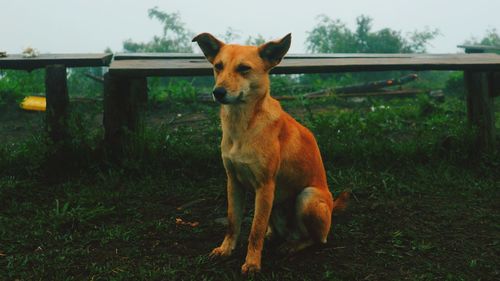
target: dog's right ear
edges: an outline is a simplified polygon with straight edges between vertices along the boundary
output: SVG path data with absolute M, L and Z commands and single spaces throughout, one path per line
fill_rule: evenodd
M 201 33 L 192 39 L 192 42 L 197 42 L 199 46 L 203 52 L 208 61 L 213 64 L 213 61 L 220 50 L 224 45 L 225 44 L 214 37 L 214 36 L 208 33 Z
M 265 60 L 269 64 L 269 68 L 272 68 L 281 62 L 281 61 L 290 48 L 291 42 L 291 32 L 284 37 L 280 40 L 268 42 L 263 44 L 258 47 L 260 57 Z

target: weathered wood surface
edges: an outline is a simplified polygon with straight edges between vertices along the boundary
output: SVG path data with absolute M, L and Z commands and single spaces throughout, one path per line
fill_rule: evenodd
M 489 51 L 497 52 L 500 51 L 500 46 L 480 45 L 459 45 L 456 47 L 465 49 L 465 52 L 470 54 L 471 53 L 483 53 Z
M 467 90 L 467 113 L 470 124 L 477 127 L 478 133 L 476 143 L 476 149 L 480 151 L 490 151 L 494 149 L 495 143 L 495 129 L 493 103 L 492 73 L 471 71 L 466 71 L 464 74 L 464 79 Z
M 315 57 L 303 58 L 285 58 L 280 65 L 273 69 L 271 73 L 281 74 L 320 73 L 345 72 L 379 71 L 406 70 L 422 71 L 427 70 L 451 70 L 500 71 L 500 54 L 463 54 L 439 55 L 417 54 L 392 56 L 383 54 L 359 57 L 342 57 L 320 58 Z M 149 59 L 114 60 L 111 64 L 108 72 L 113 75 L 136 77 L 163 76 L 194 76 L 213 75 L 212 67 L 204 58 L 178 59 Z
M 7 54 L 7 57 L 0 57 L 0 69 L 30 70 L 41 68 L 43 68 L 49 65 L 63 65 L 66 67 L 94 67 L 107 66 L 110 64 L 113 54 L 41 54 L 36 57 L 27 58 L 20 54 Z
M 491 93 L 493 97 L 497 97 L 500 96 L 500 72 L 496 72 L 492 74 L 492 91 Z
M 116 156 L 120 155 L 123 151 L 125 143 L 128 138 L 129 133 L 137 131 L 140 123 L 140 115 L 141 108 L 147 100 L 147 82 L 146 78 L 128 79 L 112 76 L 108 73 L 104 75 L 104 108 L 103 123 L 105 130 L 105 141 L 107 150 L 111 155 Z
M 151 59 L 205 59 L 204 54 L 188 53 L 116 53 L 114 56 L 114 60 L 133 60 L 142 59 L 146 60 Z M 391 57 L 410 57 L 414 54 L 376 54 L 354 53 L 336 53 L 334 54 L 287 54 L 285 59 L 322 58 L 352 58 Z M 428 54 L 431 56 L 437 56 L 434 54 Z
M 68 132 L 67 123 L 69 112 L 68 113 L 69 98 L 66 77 L 66 68 L 62 65 L 51 65 L 46 67 L 45 85 L 46 91 L 46 121 L 47 131 L 50 138 L 56 144 L 66 141 L 68 138 Z

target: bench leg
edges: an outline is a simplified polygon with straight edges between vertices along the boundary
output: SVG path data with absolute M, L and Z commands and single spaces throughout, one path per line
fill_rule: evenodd
M 116 77 L 107 73 L 104 77 L 104 109 L 103 122 L 105 131 L 104 142 L 107 151 L 114 155 L 118 155 L 122 154 L 128 137 L 138 130 L 140 122 L 140 113 L 142 105 L 147 101 L 147 82 L 146 78 L 136 78 Z
M 52 65 L 46 67 L 45 85 L 46 91 L 46 128 L 50 139 L 55 143 L 62 143 L 68 139 L 68 131 L 67 127 L 69 99 L 67 86 L 66 73 L 66 69 L 64 65 Z
M 492 91 L 493 97 L 496 97 L 500 96 L 500 72 L 496 72 L 492 74 Z
M 478 133 L 475 147 L 481 152 L 489 152 L 495 149 L 495 130 L 493 101 L 494 91 L 494 74 L 486 72 L 464 71 L 464 77 L 467 95 L 467 112 L 469 123 L 478 128 Z

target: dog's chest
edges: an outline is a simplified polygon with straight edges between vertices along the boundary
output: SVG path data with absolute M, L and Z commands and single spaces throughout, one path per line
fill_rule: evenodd
M 262 161 L 257 153 L 249 147 L 236 141 L 228 145 L 223 145 L 222 150 L 222 156 L 227 171 L 241 183 L 249 187 L 257 188 L 263 177 Z

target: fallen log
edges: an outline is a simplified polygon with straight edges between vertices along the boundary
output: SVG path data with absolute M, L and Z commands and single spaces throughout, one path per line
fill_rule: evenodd
M 292 96 L 288 95 L 280 96 L 274 96 L 275 99 L 283 101 L 284 100 L 309 99 L 317 99 L 332 96 L 343 98 L 360 97 L 373 97 L 377 96 L 396 97 L 410 96 L 414 95 L 427 93 L 428 91 L 424 90 L 420 90 L 404 90 L 386 91 L 370 92 L 360 93 L 340 94 L 336 94 L 332 91 L 323 91 L 322 93 L 316 92 L 302 95 Z M 211 94 L 204 93 L 201 93 L 197 95 L 200 102 L 214 102 Z
M 325 89 L 310 93 L 305 95 L 309 96 L 320 95 L 331 92 L 334 92 L 338 94 L 349 94 L 354 93 L 373 92 L 381 89 L 387 87 L 402 85 L 408 83 L 417 79 L 419 75 L 415 74 L 410 74 L 397 79 L 381 80 L 341 87 L 336 88 L 332 89 Z
M 84 75 L 89 78 L 95 81 L 100 83 L 104 83 L 104 78 L 99 76 L 94 75 L 90 73 L 85 73 Z
M 389 92 L 381 90 L 386 87 L 396 86 L 405 84 L 415 80 L 418 78 L 418 74 L 410 74 L 397 79 L 381 80 L 347 86 L 331 89 L 333 88 L 324 89 L 302 95 L 302 98 L 311 99 L 324 97 L 332 95 L 335 93 L 337 97 L 360 96 L 378 96 L 395 94 L 396 95 L 408 95 L 415 94 L 415 90 L 410 90 L 406 91 L 402 90 Z M 211 94 L 199 94 L 199 99 L 202 101 L 212 101 Z M 276 96 L 277 99 L 284 100 L 296 99 L 296 96 Z M 352 95 L 357 94 L 359 95 Z

